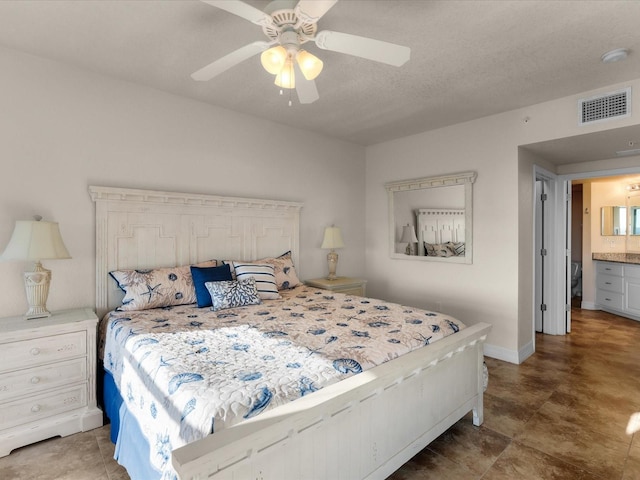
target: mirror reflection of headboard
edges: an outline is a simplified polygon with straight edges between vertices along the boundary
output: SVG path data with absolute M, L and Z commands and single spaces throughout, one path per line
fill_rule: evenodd
M 416 210 L 416 216 L 418 247 L 417 252 L 417 256 L 426 256 L 425 243 L 433 244 L 460 243 L 465 242 L 465 209 L 440 209 L 424 208 Z
M 389 230 L 389 254 L 392 259 L 414 260 L 472 264 L 473 247 L 473 213 L 472 209 L 473 185 L 477 176 L 477 172 L 469 171 L 453 174 L 396 181 L 385 183 L 388 200 Z M 430 227 L 420 227 L 419 220 L 416 216 L 416 210 L 432 210 L 442 212 L 457 212 L 451 216 L 461 218 L 456 226 L 443 226 L 442 230 L 450 230 L 455 236 L 453 242 L 461 244 L 455 246 L 457 254 L 449 256 L 425 255 L 425 239 L 418 242 L 417 255 L 403 253 L 417 250 L 410 244 L 411 248 L 407 248 L 407 243 L 403 241 L 403 231 L 409 227 L 416 227 L 416 238 L 421 228 L 423 237 Z M 441 241 L 451 237 L 444 232 L 438 234 Z

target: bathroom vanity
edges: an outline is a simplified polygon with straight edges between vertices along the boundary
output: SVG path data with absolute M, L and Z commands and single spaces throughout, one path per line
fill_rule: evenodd
M 596 307 L 609 312 L 640 321 L 640 254 L 632 253 L 593 253 L 592 259 L 596 261 Z

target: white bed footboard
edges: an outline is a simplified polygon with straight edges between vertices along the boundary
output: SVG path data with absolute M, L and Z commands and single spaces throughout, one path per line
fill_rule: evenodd
M 387 477 L 467 413 L 473 410 L 473 424 L 480 425 L 483 420 L 483 343 L 492 326 L 485 324 L 476 324 L 426 347 L 335 384 L 237 425 L 175 450 L 172 456 L 172 464 L 182 480 L 226 479 L 285 480 L 383 479 Z

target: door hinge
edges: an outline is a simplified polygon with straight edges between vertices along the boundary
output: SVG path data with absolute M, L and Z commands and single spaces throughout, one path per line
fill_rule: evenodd
M 543 202 L 547 200 L 548 196 L 546 193 L 542 193 L 540 196 L 541 201 Z
M 567 312 L 571 311 L 571 305 L 567 304 L 565 306 L 565 311 Z
M 540 306 L 540 310 L 544 312 L 547 310 L 547 305 L 545 304 L 541 304 Z
M 542 256 L 546 256 L 548 252 L 546 251 L 548 250 L 544 248 L 540 250 L 540 255 Z

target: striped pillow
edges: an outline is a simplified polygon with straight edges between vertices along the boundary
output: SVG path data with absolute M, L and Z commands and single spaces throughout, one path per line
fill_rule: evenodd
M 275 276 L 274 267 L 268 264 L 256 264 L 233 262 L 236 276 L 238 281 L 244 280 L 252 276 L 255 280 L 258 293 L 261 299 L 276 299 L 281 298 L 278 292 Z

